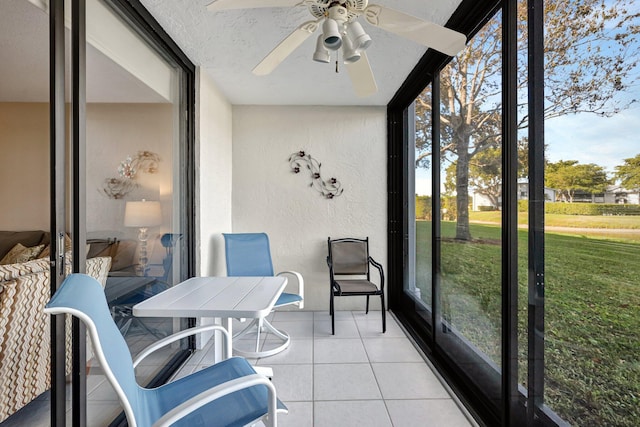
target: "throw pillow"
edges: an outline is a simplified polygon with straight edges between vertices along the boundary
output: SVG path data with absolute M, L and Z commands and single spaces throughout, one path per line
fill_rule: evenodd
M 110 239 L 95 239 L 87 240 L 87 243 L 91 246 L 87 254 L 87 258 L 102 257 L 114 257 L 117 251 L 118 245 L 117 239 L 113 238 L 114 239 L 108 238 Z
M 137 242 L 133 240 L 123 240 L 118 243 L 117 251 L 112 257 L 112 262 L 111 271 L 121 271 L 125 270 L 130 269 L 138 263 L 134 260 L 136 252 L 137 246 Z
M 14 264 L 26 262 L 35 259 L 42 251 L 45 245 L 39 245 L 31 247 L 26 247 L 19 243 L 18 242 L 0 261 L 0 265 Z

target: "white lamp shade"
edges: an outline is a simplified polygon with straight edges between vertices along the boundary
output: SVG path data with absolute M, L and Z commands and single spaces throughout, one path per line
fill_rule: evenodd
M 125 206 L 124 225 L 128 227 L 151 227 L 159 225 L 162 223 L 162 218 L 160 202 L 158 201 L 149 201 L 144 200 L 140 201 L 127 201 Z

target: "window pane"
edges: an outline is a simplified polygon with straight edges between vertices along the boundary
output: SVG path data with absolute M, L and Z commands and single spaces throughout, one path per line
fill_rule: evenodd
M 111 266 L 105 285 L 105 292 L 111 312 L 134 357 L 148 345 L 182 328 L 181 319 L 134 317 L 131 311 L 134 305 L 178 283 L 184 276 L 182 269 L 186 244 L 183 197 L 184 175 L 181 171 L 182 124 L 180 103 L 181 69 L 164 57 L 156 47 L 102 0 L 87 0 L 87 147 L 86 151 L 87 189 L 87 219 L 88 257 L 111 257 Z M 121 410 L 112 390 L 105 382 L 101 393 L 89 393 L 87 410 L 90 425 L 107 425 Z M 142 362 L 136 369 L 137 381 L 144 386 L 166 366 L 169 360 L 185 347 L 178 345 L 164 347 Z M 94 358 L 90 363 L 90 383 L 104 382 L 104 378 Z
M 409 286 L 405 289 L 406 293 L 414 299 L 416 310 L 423 313 L 420 315 L 431 323 L 432 299 L 432 278 L 433 274 L 432 257 L 432 181 L 431 177 L 432 153 L 432 92 L 430 84 L 422 93 L 415 102 L 415 146 L 414 157 L 409 167 L 415 170 L 414 184 L 415 202 L 413 219 L 415 226 L 415 241 L 411 253 L 415 256 L 414 271 L 415 279 L 409 281 Z
M 436 341 L 479 387 L 498 405 L 500 389 L 499 375 L 501 360 L 501 268 L 502 150 L 501 127 L 501 14 L 497 13 L 472 39 L 465 50 L 440 72 L 440 108 L 441 126 L 440 139 L 442 188 L 440 198 L 442 219 L 440 292 L 439 297 L 441 326 L 436 325 Z
M 638 284 L 640 251 L 640 156 L 640 109 L 634 100 L 639 98 L 637 59 L 640 49 L 638 38 L 638 5 L 629 1 L 600 2 L 581 0 L 546 9 L 545 63 L 555 65 L 545 69 L 547 119 L 545 125 L 546 160 L 545 179 L 547 198 L 545 208 L 545 403 L 563 419 L 574 425 L 600 425 L 637 426 L 640 422 L 640 338 L 640 289 Z

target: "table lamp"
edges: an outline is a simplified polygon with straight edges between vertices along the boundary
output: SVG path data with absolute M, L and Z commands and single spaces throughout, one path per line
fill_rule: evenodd
M 148 201 L 144 199 L 140 201 L 127 201 L 125 206 L 124 223 L 125 227 L 139 227 L 138 239 L 140 243 L 138 258 L 138 262 L 137 275 L 145 276 L 148 261 L 147 248 L 147 244 L 148 236 L 147 232 L 149 227 L 153 227 L 161 224 L 162 220 L 160 201 Z

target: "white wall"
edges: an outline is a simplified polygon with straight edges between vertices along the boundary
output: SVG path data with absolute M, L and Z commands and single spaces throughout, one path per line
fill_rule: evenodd
M 49 230 L 49 190 L 49 105 L 45 103 L 0 103 L 0 185 L 0 198 L 2 205 L 0 212 L 0 230 L 11 230 L 15 231 L 28 230 Z
M 134 155 L 142 149 L 158 153 L 161 159 L 158 174 L 139 173 L 137 180 L 139 187 L 127 196 L 127 200 L 146 198 L 158 200 L 161 194 L 168 194 L 171 198 L 173 169 L 172 150 L 172 104 L 122 104 L 92 103 L 87 105 L 87 162 L 86 166 L 87 232 L 92 233 L 104 230 L 121 232 L 120 237 L 136 237 L 137 231 L 123 226 L 124 200 L 109 199 L 101 192 L 105 178 L 118 177 L 117 167 L 129 155 Z M 2 151 L 0 158 L 0 198 L 4 204 L 0 217 L 0 229 L 5 230 L 49 229 L 49 103 L 0 103 L 0 147 Z M 163 209 L 163 214 L 167 212 L 165 223 L 170 224 L 170 209 Z
M 112 231 L 117 231 L 117 237 L 137 238 L 137 229 L 124 227 L 124 209 L 126 200 L 139 200 L 143 198 L 163 201 L 163 226 L 151 229 L 149 234 L 154 235 L 171 230 L 171 222 L 174 163 L 172 151 L 173 147 L 173 113 L 171 104 L 126 104 L 92 103 L 87 105 L 86 133 L 87 131 L 86 162 L 87 179 L 86 184 L 87 216 L 87 231 L 91 236 L 112 237 Z M 119 178 L 118 169 L 121 162 L 129 156 L 135 157 L 136 153 L 145 150 L 159 154 L 158 172 L 153 174 L 138 172 L 136 176 L 138 187 L 122 199 L 110 199 L 102 191 L 106 178 Z
M 196 198 L 198 218 L 197 225 L 198 245 L 196 249 L 197 259 L 197 274 L 202 276 L 215 275 L 225 275 L 224 249 L 221 233 L 231 231 L 232 217 L 231 204 L 232 182 L 232 107 L 205 73 L 199 72 L 199 90 L 196 91 L 199 97 L 196 128 L 199 132 L 196 149 L 197 179 Z
M 327 237 L 370 237 L 370 254 L 386 268 L 387 255 L 386 236 L 387 199 L 386 192 L 386 109 L 382 107 L 311 107 L 233 106 L 233 232 L 265 232 L 269 234 L 275 271 L 296 270 L 303 274 L 305 281 L 305 310 L 328 310 L 329 295 L 328 270 L 326 265 Z M 288 161 L 290 154 L 303 150 L 322 163 L 322 175 L 324 179 L 335 177 L 343 184 L 344 194 L 330 201 L 308 186 L 312 180 L 306 170 L 294 175 Z M 336 310 L 364 309 L 364 297 L 337 298 Z M 372 301 L 372 309 L 379 309 L 379 298 Z

